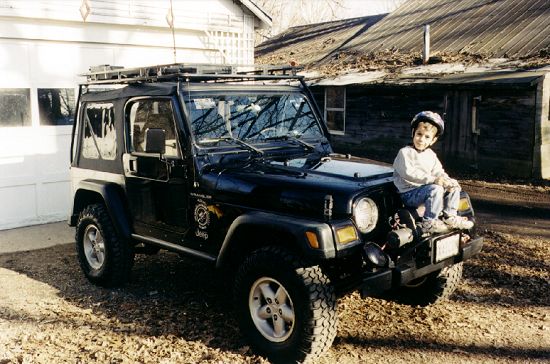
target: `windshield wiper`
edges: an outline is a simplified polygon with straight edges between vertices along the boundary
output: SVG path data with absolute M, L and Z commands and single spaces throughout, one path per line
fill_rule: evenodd
M 257 148 L 252 145 L 232 136 L 222 136 L 224 137 L 212 138 L 202 139 L 198 142 L 203 143 L 218 143 L 221 141 L 225 141 L 232 142 L 242 147 L 252 153 L 261 156 L 265 153 L 262 150 Z
M 265 140 L 282 140 L 291 141 L 305 147 L 310 150 L 315 150 L 315 146 L 301 140 L 295 136 L 289 134 L 285 134 L 287 135 L 283 135 L 270 137 L 265 138 Z

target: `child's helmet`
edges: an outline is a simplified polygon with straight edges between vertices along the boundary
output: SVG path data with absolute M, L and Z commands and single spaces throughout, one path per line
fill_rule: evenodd
M 414 131 L 420 122 L 427 122 L 433 125 L 437 128 L 437 132 L 436 136 L 441 136 L 444 131 L 444 121 L 439 114 L 431 111 L 422 111 L 414 116 L 411 122 L 411 129 Z

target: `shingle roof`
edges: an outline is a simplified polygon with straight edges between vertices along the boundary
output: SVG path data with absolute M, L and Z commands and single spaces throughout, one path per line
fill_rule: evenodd
M 281 63 L 293 58 L 301 64 L 310 65 L 356 63 L 362 68 L 373 68 L 377 64 L 409 64 L 417 62 L 423 47 L 423 26 L 430 23 L 431 55 L 440 54 L 443 61 L 475 61 L 480 59 L 501 57 L 515 59 L 537 57 L 550 60 L 550 0 L 408 0 L 393 12 L 384 16 L 359 18 L 292 28 L 286 32 L 259 45 L 256 50 L 260 62 Z
M 379 23 L 372 27 L 360 38 L 352 41 L 346 45 L 345 49 L 367 53 L 393 48 L 404 52 L 421 51 L 423 44 L 423 24 L 430 24 L 431 52 L 474 53 L 485 54 L 492 57 L 521 57 L 538 55 L 541 50 L 547 50 L 550 45 L 550 1 L 546 0 L 409 0 Z
M 258 45 L 255 50 L 256 56 L 272 58 L 279 63 L 294 60 L 301 64 L 307 64 L 316 62 L 321 60 L 326 56 L 336 51 L 357 37 L 359 37 L 370 27 L 379 21 L 387 14 L 370 16 L 294 27 L 290 28 L 284 32 Z

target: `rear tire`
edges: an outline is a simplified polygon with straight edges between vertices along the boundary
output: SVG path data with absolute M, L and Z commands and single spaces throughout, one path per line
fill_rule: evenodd
M 456 290 L 461 282 L 463 271 L 463 263 L 461 262 L 456 264 L 446 267 L 439 271 L 417 280 L 410 282 L 407 286 L 399 287 L 391 293 L 390 299 L 403 304 L 425 306 L 438 303 L 448 299 Z
M 307 266 L 304 261 L 288 251 L 278 247 L 266 247 L 253 252 L 243 263 L 236 274 L 234 294 L 236 312 L 242 332 L 248 339 L 255 351 L 270 358 L 272 361 L 285 363 L 309 361 L 319 357 L 330 348 L 336 334 L 337 325 L 336 300 L 334 289 L 328 277 L 324 274 L 319 266 Z
M 133 263 L 134 255 L 132 250 L 127 241 L 118 236 L 109 215 L 102 204 L 94 204 L 86 207 L 80 214 L 76 229 L 76 248 L 81 268 L 89 281 L 97 285 L 109 287 L 122 285 L 128 281 Z

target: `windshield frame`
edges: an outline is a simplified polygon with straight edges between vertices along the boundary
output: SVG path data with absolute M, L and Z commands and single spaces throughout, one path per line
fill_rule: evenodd
M 289 95 L 294 94 L 304 101 L 309 108 L 308 113 L 311 113 L 311 119 L 317 126 L 319 134 L 315 136 L 299 135 L 298 138 L 290 132 L 287 138 L 266 138 L 259 140 L 246 138 L 242 140 L 263 150 L 304 147 L 304 144 L 293 142 L 292 139 L 296 139 L 308 141 L 314 145 L 328 140 L 324 126 L 323 128 L 322 120 L 318 114 L 317 106 L 310 98 L 300 87 L 284 86 L 277 86 L 268 88 L 251 85 L 242 85 L 226 87 L 221 87 L 217 85 L 209 85 L 209 87 L 190 87 L 186 85 L 180 94 L 182 107 L 184 112 L 186 125 L 192 145 L 198 151 L 204 151 L 208 153 L 225 153 L 243 149 L 238 143 L 234 143 L 224 138 L 216 143 L 199 143 L 193 128 L 191 111 L 188 106 L 188 101 L 203 98 L 209 98 L 218 99 L 223 96 L 244 96 L 248 97 L 259 96 L 268 96 Z M 241 139 L 236 136 L 231 136 L 239 140 Z

